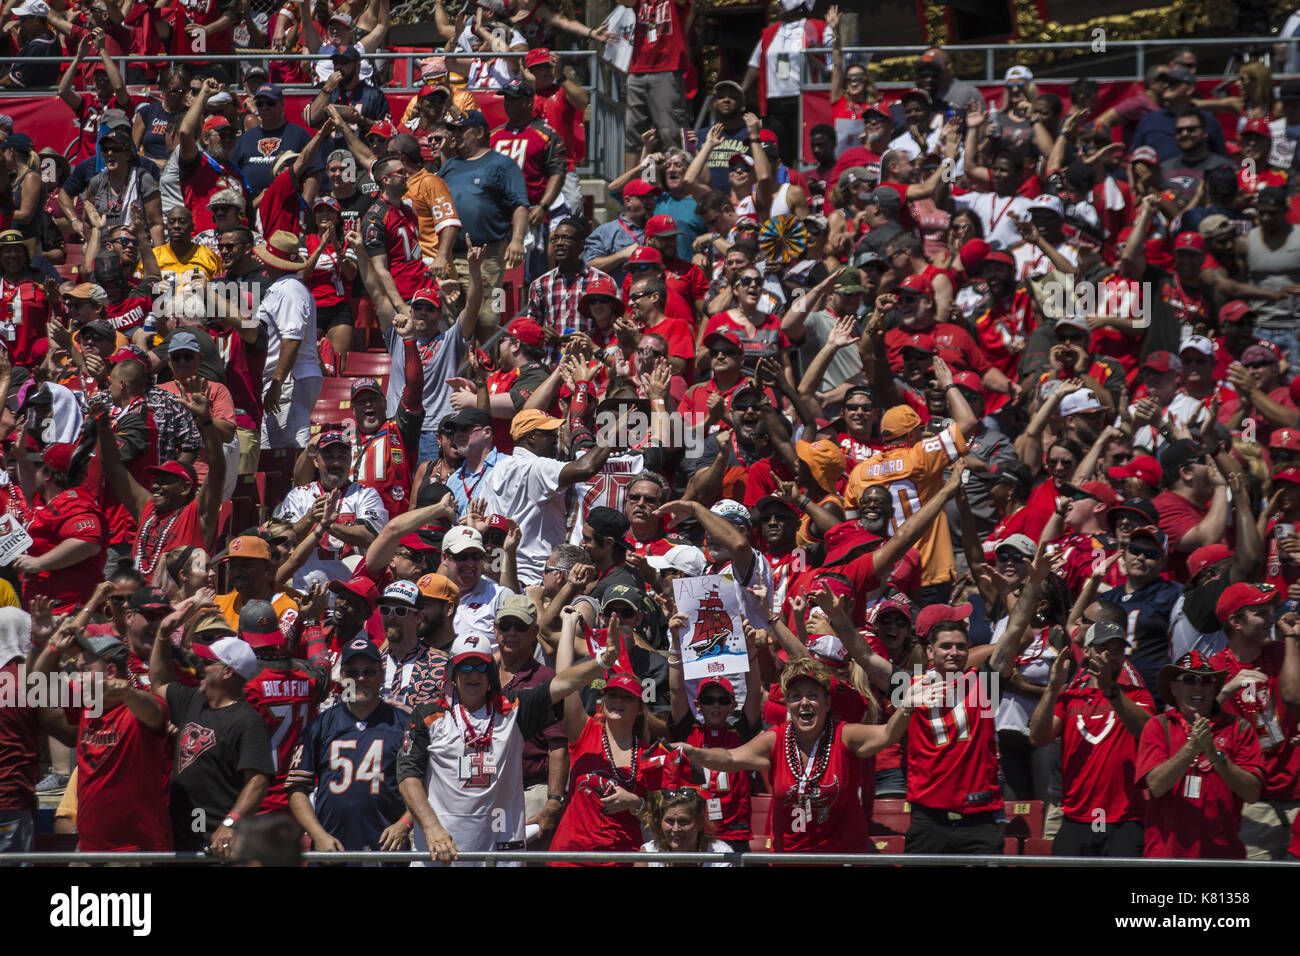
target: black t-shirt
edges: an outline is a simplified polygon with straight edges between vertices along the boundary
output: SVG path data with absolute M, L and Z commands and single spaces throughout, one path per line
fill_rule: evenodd
M 251 705 L 243 699 L 220 709 L 211 708 L 200 690 L 173 682 L 165 688 L 172 721 L 179 729 L 170 807 L 175 844 L 177 850 L 199 850 L 209 844 L 211 835 L 234 805 L 244 785 L 244 771 L 250 770 L 270 776 L 274 771 L 270 740 L 265 723 Z
M 373 192 L 368 192 L 364 189 L 365 185 L 375 185 L 369 179 L 368 174 L 359 174 L 355 190 L 351 196 L 345 198 L 334 195 L 334 199 L 340 204 L 345 231 L 360 231 L 361 220 L 365 213 L 374 202 L 378 194 L 377 185 Z M 365 176 L 365 182 L 360 181 L 361 175 Z

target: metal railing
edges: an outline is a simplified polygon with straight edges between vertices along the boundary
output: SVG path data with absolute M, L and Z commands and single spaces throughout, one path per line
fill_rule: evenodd
M 1300 861 L 1268 861 L 1042 856 L 898 854 L 728 853 L 554 852 L 503 851 L 497 852 L 463 852 L 458 856 L 461 862 L 482 863 L 491 866 L 507 862 L 598 864 L 666 863 L 699 865 L 724 861 L 739 867 L 794 866 L 1020 866 L 1053 868 L 1077 866 L 1159 868 L 1238 868 L 1247 867 L 1300 868 Z M 19 864 L 54 865 L 76 863 L 89 865 L 119 863 L 148 864 L 215 864 L 219 861 L 203 852 L 31 852 L 0 854 L 0 866 Z M 420 851 L 328 852 L 303 852 L 303 862 L 323 864 L 360 863 L 404 863 L 429 862 L 429 854 Z

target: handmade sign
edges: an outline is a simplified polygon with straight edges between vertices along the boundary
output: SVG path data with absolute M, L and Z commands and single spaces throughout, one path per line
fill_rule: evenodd
M 689 681 L 722 674 L 745 674 L 749 669 L 749 661 L 743 629 L 740 596 L 732 575 L 728 573 L 674 579 L 673 583 L 675 600 L 678 611 L 687 617 L 688 627 L 681 639 L 684 676 Z

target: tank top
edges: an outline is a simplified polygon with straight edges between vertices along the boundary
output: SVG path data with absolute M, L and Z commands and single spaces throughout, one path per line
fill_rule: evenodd
M 781 185 L 773 196 L 769 215 L 772 218 L 782 215 L 791 214 L 791 210 L 787 200 L 787 196 L 790 185 L 788 182 Z
M 773 852 L 856 853 L 869 851 L 867 823 L 860 796 L 862 761 L 848 752 L 842 740 L 844 722 L 837 722 L 831 740 L 829 758 L 821 778 L 807 780 L 800 795 L 800 778 L 790 765 L 787 753 L 787 736 L 794 732 L 792 724 L 783 724 L 776 732 L 776 739 L 771 755 L 773 790 L 771 830 Z M 800 775 L 808 772 L 806 760 L 796 748 L 796 759 L 800 765 Z M 812 777 L 816 776 L 817 755 L 814 755 Z
M 1258 228 L 1250 231 L 1247 236 L 1247 281 L 1265 289 L 1280 289 L 1291 284 L 1300 283 L 1300 229 L 1292 225 L 1283 244 L 1278 249 L 1271 249 L 1265 244 Z M 1294 317 L 1295 296 L 1275 302 L 1261 302 L 1255 307 L 1257 328 L 1295 328 L 1297 323 Z

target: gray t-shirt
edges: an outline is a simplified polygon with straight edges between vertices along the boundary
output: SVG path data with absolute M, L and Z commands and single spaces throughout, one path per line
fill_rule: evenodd
M 805 337 L 800 349 L 801 368 L 807 369 L 826 342 L 838 317 L 827 309 L 811 313 L 805 321 Z M 824 376 L 819 391 L 825 391 L 839 386 L 862 370 L 862 362 L 857 348 L 850 346 L 838 350 L 832 358 Z
M 457 327 L 454 323 L 450 328 L 434 338 L 416 340 L 424 371 L 423 399 L 426 413 L 421 431 L 434 432 L 444 417 L 452 412 L 450 401 L 451 389 L 446 380 L 455 375 L 469 348 L 470 340 L 462 338 Z M 395 417 L 405 383 L 405 349 L 403 339 L 391 327 L 386 334 L 386 341 L 391 357 L 391 367 L 387 397 L 387 416 Z

